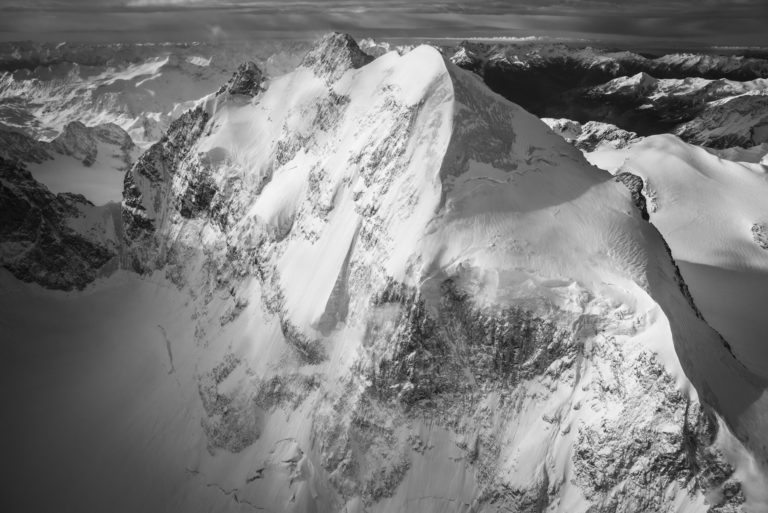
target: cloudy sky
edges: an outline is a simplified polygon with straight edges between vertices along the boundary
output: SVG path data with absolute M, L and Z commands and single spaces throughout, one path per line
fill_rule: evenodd
M 328 30 L 344 30 L 356 36 L 401 37 L 472 37 L 545 35 L 555 37 L 634 42 L 665 42 L 684 44 L 768 46 L 768 0 L 480 0 L 474 1 L 376 0 L 252 1 L 230 0 L 0 0 L 0 40 L 91 41 L 165 41 L 311 37 Z

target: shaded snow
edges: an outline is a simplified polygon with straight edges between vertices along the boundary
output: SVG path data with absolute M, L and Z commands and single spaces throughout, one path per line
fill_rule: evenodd
M 44 184 L 54 193 L 69 192 L 81 194 L 96 205 L 101 205 L 111 202 L 121 202 L 122 196 L 123 182 L 126 164 L 119 156 L 115 156 L 115 146 L 99 142 L 98 147 L 97 160 L 90 166 L 86 166 L 74 157 L 57 153 L 52 160 L 47 160 L 41 163 L 28 163 L 27 168 L 36 180 Z

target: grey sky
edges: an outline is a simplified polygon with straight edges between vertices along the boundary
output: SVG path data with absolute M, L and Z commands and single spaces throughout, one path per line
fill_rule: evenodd
M 328 30 L 344 30 L 357 36 L 424 37 L 518 36 L 538 35 L 633 42 L 661 40 L 686 44 L 768 46 L 768 0 L 613 0 L 485 0 L 469 2 L 453 0 L 431 1 L 380 0 L 252 1 L 228 0 L 0 0 L 0 40 L 27 39 L 61 41 L 162 41 L 291 37 L 311 37 Z

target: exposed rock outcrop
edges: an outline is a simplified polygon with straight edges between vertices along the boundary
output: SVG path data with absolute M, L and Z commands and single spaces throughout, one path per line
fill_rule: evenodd
M 255 96 L 261 89 L 261 84 L 264 78 L 262 72 L 254 62 L 249 61 L 240 65 L 227 84 L 220 89 L 217 94 L 220 94 L 225 91 L 230 94 L 251 96 Z
M 78 121 L 67 124 L 61 134 L 50 143 L 50 148 L 55 152 L 71 156 L 81 161 L 86 166 L 92 166 L 96 160 L 100 143 L 105 143 L 117 146 L 122 153 L 120 157 L 125 164 L 126 170 L 132 163 L 130 155 L 135 146 L 128 133 L 114 123 L 109 123 L 88 127 Z
M 626 186 L 630 191 L 634 204 L 639 210 L 643 219 L 648 221 L 650 218 L 646 205 L 646 200 L 643 191 L 644 183 L 642 178 L 629 172 L 622 172 L 615 175 L 615 179 Z
M 11 130 L 0 129 L 0 157 L 9 160 L 13 160 L 23 162 L 28 162 L 41 163 L 52 159 L 51 150 L 47 144 L 37 141 L 23 133 Z
M 176 173 L 192 147 L 201 134 L 208 119 L 208 114 L 201 108 L 188 111 L 172 123 L 167 133 L 161 140 L 150 147 L 137 161 L 125 177 L 122 207 L 122 217 L 125 230 L 127 246 L 132 268 L 138 271 L 151 269 L 159 248 L 163 247 L 167 242 L 154 237 L 157 222 L 163 220 L 169 207 L 168 202 L 172 175 Z M 200 204 L 199 195 L 193 190 L 188 201 L 181 200 L 183 204 L 193 207 Z
M 751 232 L 753 239 L 757 245 L 763 249 L 768 250 L 768 225 L 759 223 L 754 223 L 751 228 Z

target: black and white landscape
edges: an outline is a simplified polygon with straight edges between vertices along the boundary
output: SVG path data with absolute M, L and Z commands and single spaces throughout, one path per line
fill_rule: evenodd
M 255 2 L 78 2 L 69 7 L 43 0 L 26 4 L 5 1 L 0 48 L 0 384 L 4 512 L 269 512 L 768 513 L 768 50 L 758 44 L 766 12 L 760 1 L 648 3 L 653 15 L 630 24 L 626 35 L 596 28 L 608 17 L 638 13 L 636 6 L 602 2 L 490 5 L 425 4 L 319 2 L 284 6 Z M 188 34 L 190 16 L 217 16 L 222 25 L 196 40 Z M 541 13 L 576 20 L 565 28 L 533 23 Z M 671 30 L 675 9 L 689 9 L 692 22 Z M 720 16 L 724 32 L 706 38 Z M 55 12 L 61 16 L 55 31 L 45 27 Z M 129 26 L 110 28 L 120 12 Z

